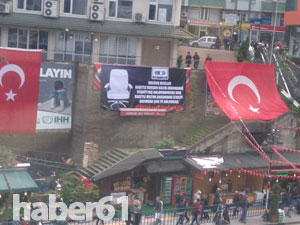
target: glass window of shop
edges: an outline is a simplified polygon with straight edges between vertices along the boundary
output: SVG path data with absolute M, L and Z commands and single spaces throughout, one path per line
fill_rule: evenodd
M 136 42 L 137 44 L 136 38 L 121 37 L 111 36 L 101 36 L 100 39 L 100 56 L 99 61 L 105 63 L 109 63 L 130 64 L 135 64 L 136 60 Z
M 93 39 L 91 34 L 72 33 L 66 32 L 56 32 L 55 35 L 55 46 L 54 59 L 60 61 L 70 61 L 87 62 L 91 62 L 92 58 L 92 39 Z
M 32 30 L 13 28 L 9 28 L 8 31 L 8 47 L 18 48 L 31 49 L 42 49 L 42 59 L 47 59 L 48 43 L 48 32 L 46 31 Z

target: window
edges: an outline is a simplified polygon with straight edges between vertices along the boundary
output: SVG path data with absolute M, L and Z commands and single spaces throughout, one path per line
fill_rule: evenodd
M 205 21 L 209 20 L 209 8 L 201 8 L 200 20 L 207 20 Z
M 60 61 L 70 61 L 87 62 L 91 62 L 92 50 L 92 35 L 88 34 L 73 33 L 63 32 L 56 32 L 55 35 L 55 48 L 54 59 Z
M 149 8 L 148 19 L 151 20 L 162 22 L 171 22 L 172 18 L 173 2 L 173 0 L 149 0 Z
M 280 14 L 280 17 L 279 26 L 284 26 L 284 14 Z
M 109 3 L 109 17 L 115 17 L 120 18 L 131 19 L 132 17 L 132 8 L 133 4 L 132 0 L 110 0 Z
M 41 11 L 41 8 L 42 0 L 18 0 L 17 4 L 17 8 L 20 9 L 36 11 Z
M 263 14 L 262 12 L 261 19 L 261 24 L 264 25 L 272 25 L 272 13 L 268 13 L 264 12 Z
M 109 36 L 101 36 L 100 39 L 100 57 L 99 61 L 105 63 L 110 63 L 129 64 L 135 64 L 136 60 L 136 39 L 134 38 L 121 37 Z
M 286 6 L 285 11 L 297 11 L 297 2 L 298 4 L 297 0 L 287 0 L 286 2 Z
M 64 0 L 64 13 L 79 15 L 87 15 L 87 0 Z
M 48 32 L 46 31 L 30 30 L 13 28 L 9 28 L 8 31 L 8 47 L 20 48 L 29 49 L 43 49 L 42 56 L 43 59 L 47 59 L 48 41 Z

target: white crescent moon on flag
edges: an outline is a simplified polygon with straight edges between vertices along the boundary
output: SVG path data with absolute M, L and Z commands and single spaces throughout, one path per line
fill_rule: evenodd
M 248 86 L 255 94 L 257 98 L 259 104 L 261 100 L 260 95 L 255 84 L 247 77 L 242 75 L 238 75 L 231 80 L 228 85 L 228 93 L 230 97 L 235 103 L 239 104 L 236 100 L 233 95 L 233 91 L 235 87 L 242 84 Z
M 19 87 L 19 89 L 22 87 L 25 81 L 25 76 L 24 72 L 21 67 L 17 66 L 19 65 L 12 64 L 8 64 L 3 67 L 2 68 L 0 71 L 0 84 L 3 88 L 2 79 L 5 74 L 5 73 L 9 72 L 13 72 L 17 73 L 21 80 Z

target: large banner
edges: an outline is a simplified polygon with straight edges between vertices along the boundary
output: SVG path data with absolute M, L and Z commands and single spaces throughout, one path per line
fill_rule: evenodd
M 227 116 L 232 120 L 239 120 L 240 118 L 244 120 L 271 120 L 276 118 L 289 110 L 278 93 L 275 81 L 275 74 L 274 65 L 240 63 L 237 63 L 206 61 L 205 64 L 207 81 L 213 96 L 217 103 Z
M 183 108 L 185 95 L 186 81 L 186 70 L 184 69 L 157 67 L 145 67 L 131 66 L 115 65 L 101 64 L 101 107 L 112 110 L 118 110 L 121 108 L 140 108 L 161 109 L 181 111 Z
M 74 70 L 74 64 L 54 63 L 42 63 L 40 70 L 40 87 L 38 105 L 37 121 L 36 125 L 36 129 L 40 130 L 47 129 L 70 129 L 72 120 L 71 116 L 72 112 L 72 92 L 75 75 Z
M 41 51 L 33 50 L 10 49 L 6 48 L 0 48 L 0 123 L 0 134 L 31 134 L 35 133 L 35 128 L 37 112 L 37 106 L 39 87 L 39 72 L 41 64 Z

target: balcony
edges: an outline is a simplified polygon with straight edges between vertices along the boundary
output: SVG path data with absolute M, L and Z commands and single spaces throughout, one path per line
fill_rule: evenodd
M 189 6 L 198 7 L 215 8 L 225 8 L 225 2 L 227 1 L 223 0 L 189 0 Z
M 262 2 L 261 10 L 264 12 L 275 12 L 276 9 L 276 2 Z M 283 12 L 281 13 L 285 12 L 285 10 L 286 4 L 283 2 L 278 2 L 277 4 L 278 4 L 277 8 L 277 12 Z

